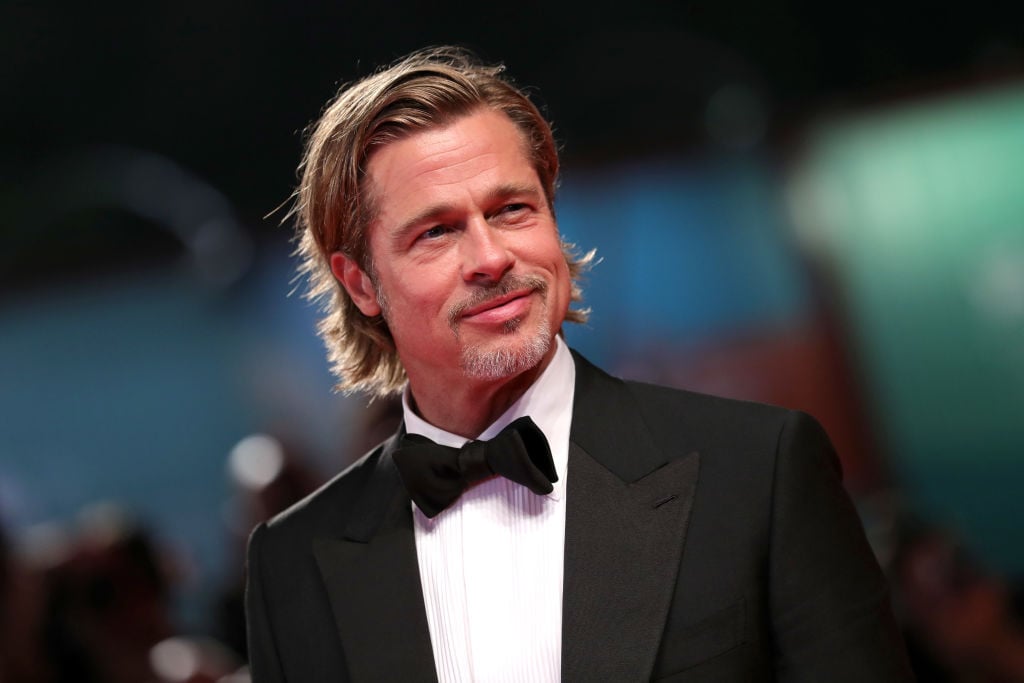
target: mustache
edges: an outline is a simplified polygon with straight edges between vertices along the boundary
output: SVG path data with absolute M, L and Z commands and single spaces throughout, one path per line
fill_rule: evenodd
M 453 305 L 448 311 L 448 321 L 453 330 L 457 328 L 458 321 L 466 310 L 504 296 L 521 289 L 529 289 L 537 292 L 542 295 L 546 294 L 549 285 L 544 279 L 535 275 L 516 275 L 508 273 L 498 281 L 492 284 L 483 285 L 465 299 Z

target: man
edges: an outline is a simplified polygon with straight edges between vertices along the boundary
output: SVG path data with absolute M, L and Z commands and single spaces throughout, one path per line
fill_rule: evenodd
M 248 608 L 251 665 L 254 681 L 774 681 L 895 681 L 908 679 L 903 649 L 888 607 L 886 586 L 841 483 L 835 457 L 821 428 L 804 414 L 616 380 L 568 350 L 560 334 L 563 321 L 585 319 L 569 305 L 580 296 L 574 279 L 588 262 L 560 240 L 552 207 L 559 162 L 549 126 L 530 101 L 499 74 L 454 49 L 422 51 L 345 89 L 327 108 L 308 142 L 297 200 L 303 270 L 330 304 L 321 328 L 343 388 L 381 395 L 402 391 L 405 421 L 398 433 L 306 500 L 254 531 L 250 542 Z

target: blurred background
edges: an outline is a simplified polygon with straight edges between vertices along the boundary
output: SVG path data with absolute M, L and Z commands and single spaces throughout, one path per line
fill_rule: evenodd
M 570 344 L 618 375 L 807 410 L 831 433 L 875 550 L 892 579 L 896 605 L 921 681 L 1024 681 L 1024 503 L 1024 19 L 1021 4 L 841 6 L 807 2 L 640 2 L 561 8 L 544 3 L 428 7 L 426 3 L 263 2 L 36 3 L 8 0 L 0 6 L 0 131 L 0 681 L 245 681 L 245 648 L 241 604 L 245 539 L 253 524 L 300 498 L 390 432 L 397 420 L 394 405 L 335 394 L 314 326 L 318 313 L 302 299 L 282 207 L 293 187 L 305 129 L 340 85 L 426 44 L 456 43 L 507 66 L 553 120 L 565 164 L 556 212 L 565 237 L 602 257 L 584 284 L 592 322 L 566 331 Z

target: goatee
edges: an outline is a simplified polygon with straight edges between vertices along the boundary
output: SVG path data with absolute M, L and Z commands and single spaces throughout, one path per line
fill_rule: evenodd
M 516 275 L 508 274 L 496 283 L 482 288 L 451 308 L 449 312 L 449 324 L 455 336 L 459 338 L 459 324 L 463 312 L 488 301 L 502 297 L 518 290 L 531 290 L 540 297 L 542 308 L 540 322 L 532 334 L 527 330 L 522 333 L 530 335 L 526 339 L 518 338 L 517 333 L 521 330 L 522 320 L 518 318 L 510 320 L 503 325 L 503 332 L 509 337 L 507 346 L 474 345 L 463 348 L 461 362 L 463 371 L 471 378 L 486 380 L 495 380 L 517 375 L 537 365 L 549 351 L 552 343 L 552 331 L 546 313 L 548 284 L 543 278 L 531 275 Z

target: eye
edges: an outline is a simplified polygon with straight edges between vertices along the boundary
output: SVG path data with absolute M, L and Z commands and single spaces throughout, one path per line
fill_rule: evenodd
M 420 234 L 420 239 L 435 239 L 443 236 L 449 231 L 444 225 L 436 225 L 426 230 Z
M 532 205 L 525 202 L 511 202 L 507 204 L 501 205 L 493 215 L 493 219 L 512 226 L 525 222 L 532 214 Z

